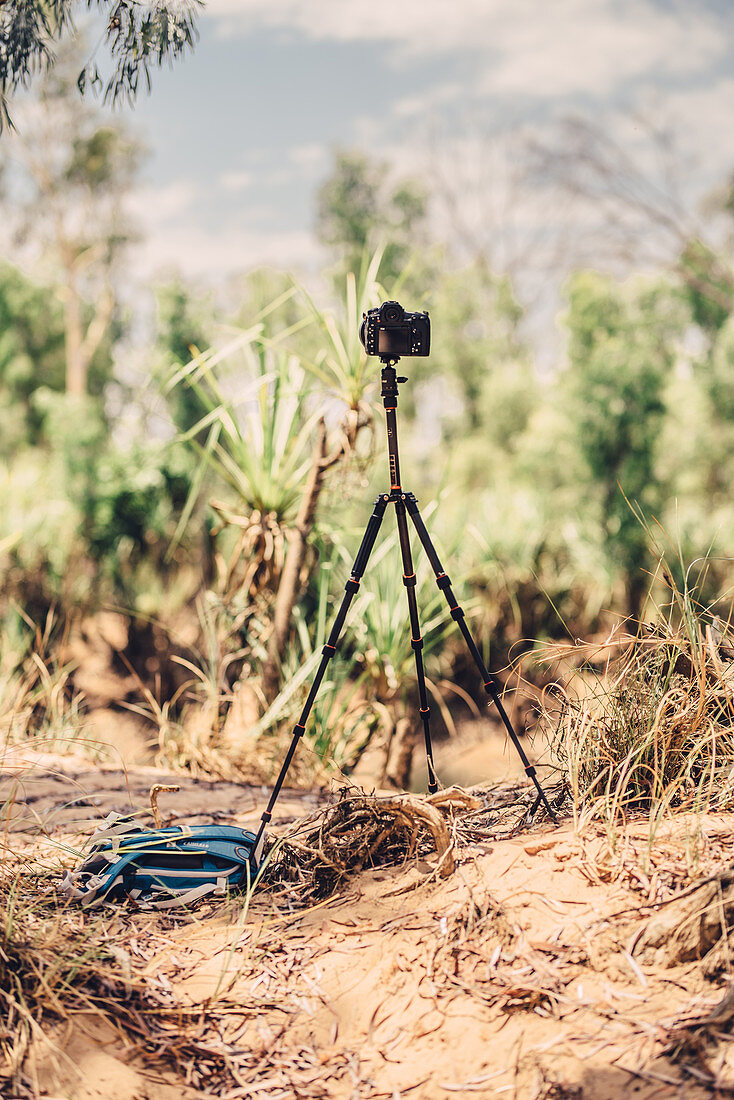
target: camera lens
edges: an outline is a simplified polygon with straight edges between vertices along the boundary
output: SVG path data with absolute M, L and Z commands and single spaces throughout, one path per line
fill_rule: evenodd
M 384 323 L 395 323 L 403 320 L 404 315 L 404 311 L 402 307 L 398 302 L 392 301 L 387 301 L 381 306 L 380 313 L 380 320 Z

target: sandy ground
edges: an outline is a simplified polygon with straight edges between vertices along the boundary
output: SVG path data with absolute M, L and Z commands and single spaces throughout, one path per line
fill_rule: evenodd
M 205 1096 L 269 1098 L 398 1098 L 507 1097 L 513 1100 L 611 1100 L 734 1095 L 734 1076 L 723 1066 L 716 1091 L 664 1055 L 668 1029 L 683 1013 L 720 1002 L 727 975 L 710 982 L 697 961 L 670 966 L 630 953 L 648 904 L 686 886 L 691 870 L 691 822 L 663 828 L 650 844 L 648 822 L 637 822 L 611 853 L 607 836 L 593 826 L 578 836 L 568 819 L 557 826 L 539 824 L 513 836 L 509 828 L 458 847 L 456 871 L 446 879 L 437 878 L 430 857 L 356 874 L 340 894 L 305 909 L 292 908 L 286 897 L 262 891 L 248 904 L 202 907 L 189 918 L 146 914 L 122 921 L 111 906 L 109 919 L 121 949 L 169 999 L 165 1027 L 197 1030 L 198 1054 L 184 1053 L 178 1066 L 162 1061 L 154 1049 L 95 1017 L 79 1016 L 57 1027 L 31 1048 L 27 1070 L 39 1096 L 67 1100 L 156 1100 Z M 28 848 L 75 837 L 84 819 L 146 805 L 149 786 L 167 779 L 153 768 L 93 769 L 78 759 L 5 760 L 0 799 L 12 802 L 8 825 L 15 843 Z M 162 810 L 188 821 L 225 820 L 250 828 L 257 822 L 266 791 L 238 784 L 176 779 L 182 792 L 161 796 Z M 730 864 L 733 814 L 698 821 L 697 872 Z M 275 822 L 283 826 L 317 810 L 328 793 L 286 791 Z M 231 1067 L 226 1082 L 219 1071 L 223 1061 Z

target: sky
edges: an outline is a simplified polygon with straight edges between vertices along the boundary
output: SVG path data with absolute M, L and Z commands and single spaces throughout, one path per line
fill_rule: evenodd
M 129 124 L 151 150 L 133 206 L 148 238 L 139 257 L 143 270 L 158 271 L 175 265 L 192 278 L 214 279 L 263 262 L 285 267 L 317 265 L 320 258 L 313 231 L 316 190 L 330 170 L 336 149 L 360 149 L 394 164 L 398 172 L 423 176 L 430 188 L 436 175 L 462 189 L 459 161 L 475 164 L 475 180 L 465 187 L 468 209 L 474 200 L 479 223 L 486 194 L 512 185 L 513 136 L 529 132 L 551 141 L 561 118 L 577 114 L 635 143 L 629 121 L 642 112 L 672 127 L 680 152 L 684 186 L 695 200 L 734 170 L 734 0 L 502 0 L 208 0 L 199 22 L 200 37 L 193 55 L 155 75 L 152 93 L 124 112 Z M 492 142 L 505 144 L 501 170 L 493 176 L 485 154 Z

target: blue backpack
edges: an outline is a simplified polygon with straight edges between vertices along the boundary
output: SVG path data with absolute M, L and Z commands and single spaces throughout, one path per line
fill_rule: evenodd
M 144 828 L 130 817 L 111 813 L 90 840 L 88 853 L 78 870 L 65 872 L 60 888 L 69 896 L 90 909 L 108 901 L 131 897 L 143 908 L 163 909 L 188 904 L 208 895 L 225 895 L 244 888 L 255 881 L 262 855 L 263 841 L 254 850 L 255 834 L 234 826 L 177 826 L 155 829 Z

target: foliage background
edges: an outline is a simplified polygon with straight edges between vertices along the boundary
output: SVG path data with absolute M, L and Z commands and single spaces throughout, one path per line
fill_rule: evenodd
M 154 283 L 135 281 L 131 249 L 139 233 L 128 203 L 146 155 L 126 123 L 78 95 L 76 76 L 88 53 L 71 45 L 18 103 L 19 131 L 4 133 L 2 185 L 10 232 L 0 270 L 0 626 L 3 642 L 3 705 L 8 736 L 46 736 L 58 716 L 35 696 L 39 660 L 75 714 L 131 709 L 150 723 L 162 759 L 186 767 L 267 769 L 303 698 L 375 494 L 387 482 L 377 364 L 365 357 L 357 336 L 362 311 L 389 297 L 432 312 L 434 339 L 431 358 L 408 361 L 400 405 L 403 481 L 420 499 L 494 670 L 506 679 L 508 665 L 544 640 L 593 635 L 619 617 L 644 618 L 660 555 L 650 533 L 682 563 L 707 557 L 699 598 L 726 618 L 733 527 L 731 505 L 734 428 L 734 275 L 731 268 L 731 188 L 725 178 L 692 220 L 651 186 L 644 157 L 638 166 L 591 126 L 570 123 L 563 151 L 529 142 L 523 150 L 528 172 L 586 203 L 603 193 L 609 216 L 596 263 L 554 263 L 548 249 L 516 264 L 502 263 L 488 224 L 486 239 L 461 233 L 462 196 L 447 194 L 439 174 L 417 176 L 363 148 L 338 148 L 313 200 L 313 221 L 328 264 L 319 272 L 257 267 L 203 288 L 176 272 Z M 411 652 L 392 535 L 369 572 L 308 736 L 323 765 L 352 769 L 370 744 L 385 744 L 385 775 L 404 783 L 410 768 Z M 476 678 L 444 623 L 430 576 L 418 574 L 431 690 L 447 728 L 446 683 L 474 692 Z M 526 290 L 543 259 L 547 277 L 562 285 L 549 356 Z M 617 244 L 628 250 L 642 219 L 670 237 L 665 257 L 650 265 L 639 253 L 621 265 Z M 114 645 L 100 625 L 111 612 L 125 622 Z M 89 686 L 90 646 L 100 674 Z M 453 220 L 435 216 L 442 203 L 453 207 Z

